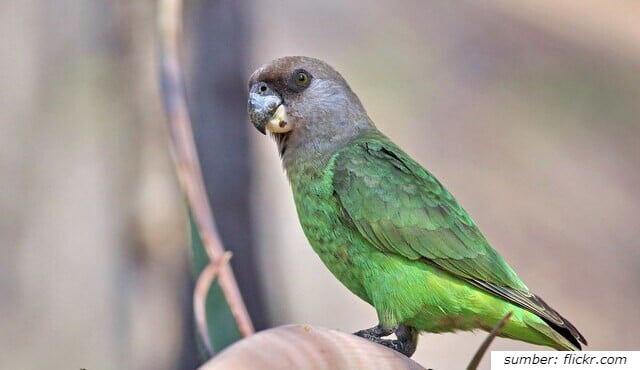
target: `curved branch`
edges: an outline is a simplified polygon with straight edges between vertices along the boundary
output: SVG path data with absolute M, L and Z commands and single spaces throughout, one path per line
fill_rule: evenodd
M 215 265 L 223 258 L 225 251 L 216 228 L 214 218 L 206 193 L 200 167 L 187 108 L 185 90 L 179 62 L 179 43 L 182 33 L 182 0 L 160 0 L 158 14 L 159 44 L 160 77 L 164 105 L 169 123 L 172 153 L 181 186 L 201 237 L 211 264 Z M 242 335 L 247 336 L 253 334 L 254 328 L 241 296 L 231 268 L 228 264 L 224 263 L 219 266 L 217 277 L 221 288 Z
M 226 252 L 221 259 L 215 263 L 208 264 L 201 272 L 196 282 L 193 297 L 193 307 L 196 324 L 196 328 L 203 341 L 206 350 L 211 356 L 215 353 L 209 331 L 206 313 L 206 299 L 211 286 L 218 274 L 222 265 L 226 264 L 231 257 L 231 252 Z

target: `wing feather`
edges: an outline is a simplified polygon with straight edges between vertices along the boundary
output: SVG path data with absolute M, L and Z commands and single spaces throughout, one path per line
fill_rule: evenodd
M 390 142 L 365 140 L 339 152 L 334 168 L 334 187 L 344 212 L 362 235 L 378 248 L 386 252 L 395 253 L 410 259 L 426 258 L 442 268 L 462 277 L 477 279 L 498 285 L 526 291 L 526 287 L 501 257 L 494 251 L 468 215 L 447 190 L 430 174 Z
M 565 319 L 538 297 L 532 294 L 511 268 L 491 246 L 467 213 L 437 179 L 381 134 L 359 139 L 338 153 L 335 158 L 333 183 L 336 196 L 350 222 L 366 240 L 383 252 L 397 254 L 412 260 L 422 260 L 471 283 L 475 286 L 536 314 L 579 347 L 577 340 L 586 344 L 584 337 Z

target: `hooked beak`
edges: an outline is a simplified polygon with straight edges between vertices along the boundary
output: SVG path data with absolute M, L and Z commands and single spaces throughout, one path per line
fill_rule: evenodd
M 276 133 L 283 133 L 292 130 L 292 125 L 287 120 L 286 109 L 283 103 L 281 96 L 268 85 L 264 82 L 257 82 L 250 88 L 248 103 L 248 116 L 254 127 L 263 134 L 266 134 L 266 130 Z

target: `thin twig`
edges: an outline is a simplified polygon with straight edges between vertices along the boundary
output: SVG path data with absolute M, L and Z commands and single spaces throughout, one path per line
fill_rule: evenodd
M 203 341 L 206 350 L 209 356 L 213 356 L 215 353 L 209 333 L 209 329 L 206 314 L 206 300 L 212 284 L 219 272 L 222 266 L 226 264 L 231 257 L 231 252 L 225 252 L 219 261 L 213 261 L 206 266 L 202 271 L 196 282 L 193 297 L 193 307 L 196 324 L 196 328 Z
M 495 338 L 506 324 L 513 314 L 512 310 L 503 317 L 503 318 L 492 330 L 483 342 L 468 365 L 467 370 L 475 370 L 478 366 L 484 355 L 491 344 Z
M 187 108 L 185 90 L 178 57 L 179 43 L 182 33 L 182 0 L 159 0 L 158 17 L 160 76 L 165 110 L 168 118 L 172 152 L 179 180 L 211 264 L 223 258 L 225 251 L 216 228 L 215 222 L 206 193 L 200 167 Z M 240 333 L 245 337 L 254 333 L 254 328 L 243 301 L 230 265 L 221 264 L 217 276 L 219 284 L 235 319 Z

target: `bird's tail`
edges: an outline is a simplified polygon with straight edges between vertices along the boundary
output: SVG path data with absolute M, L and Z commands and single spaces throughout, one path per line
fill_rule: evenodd
M 571 350 L 581 350 L 581 343 L 586 345 L 587 341 L 577 328 L 546 303 L 542 298 L 528 291 L 515 289 L 476 279 L 467 279 L 468 282 L 505 300 L 511 304 L 529 312 L 532 316 L 524 320 L 528 326 L 536 331 L 548 340 L 544 340 L 545 344 L 558 349 Z
M 540 334 L 547 338 L 550 342 L 546 344 L 558 350 L 571 351 L 577 351 L 581 350 L 581 345 L 568 340 L 565 336 L 562 335 L 545 323 L 541 322 L 530 322 L 526 324 Z
M 575 326 L 547 304 L 539 297 L 534 295 L 536 301 L 544 308 L 546 312 L 554 314 L 551 316 L 559 318 L 559 320 L 550 320 L 545 317 L 537 316 L 545 323 L 539 322 L 528 322 L 527 325 L 550 339 L 555 343 L 554 348 L 560 350 L 582 350 L 582 344 L 586 345 L 587 342 L 584 336 L 579 332 Z

